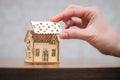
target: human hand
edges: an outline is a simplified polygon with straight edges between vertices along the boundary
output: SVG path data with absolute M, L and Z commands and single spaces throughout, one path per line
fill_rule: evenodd
M 103 15 L 100 12 L 97 7 L 81 7 L 76 5 L 72 5 L 70 6 L 69 6 L 62 12 L 55 16 L 56 17 L 51 18 L 51 21 L 57 22 L 59 21 L 63 21 L 65 24 L 66 25 L 64 30 L 60 33 L 60 38 L 65 39 L 80 39 L 84 40 L 88 42 L 95 47 L 101 52 L 105 54 L 117 56 L 120 56 L 120 37 L 116 31 L 114 31 L 105 19 Z M 73 26 L 76 26 L 80 29 L 70 29 L 72 28 L 69 28 Z M 75 17 L 80 19 L 73 19 L 76 18 Z

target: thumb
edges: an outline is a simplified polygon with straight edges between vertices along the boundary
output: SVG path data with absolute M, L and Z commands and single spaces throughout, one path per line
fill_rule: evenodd
M 61 37 L 59 38 L 66 39 L 84 39 L 85 37 L 85 33 L 84 29 L 66 29 L 62 31 L 59 36 Z

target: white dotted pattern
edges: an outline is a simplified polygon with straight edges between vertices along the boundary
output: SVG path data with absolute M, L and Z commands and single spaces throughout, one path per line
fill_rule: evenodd
M 32 26 L 33 28 L 35 33 L 40 34 L 59 34 L 62 30 L 60 24 L 56 22 L 46 21 L 32 21 L 31 24 L 32 22 Z

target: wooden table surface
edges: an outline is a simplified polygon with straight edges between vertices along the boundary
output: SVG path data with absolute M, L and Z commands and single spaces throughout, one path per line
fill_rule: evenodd
M 60 64 L 55 64 L 43 65 L 33 65 L 25 63 L 24 64 L 24 59 L 20 58 L 10 58 L 12 59 L 2 58 L 4 59 L 0 59 L 0 80 L 75 80 L 73 79 L 78 80 L 120 80 L 120 65 L 108 62 L 103 62 L 102 64 L 102 59 L 99 63 L 99 61 L 91 61 L 85 62 L 73 60 L 69 61 L 65 60 L 66 61 L 61 61 Z
M 117 62 L 113 63 L 115 62 L 104 61 L 100 60 L 102 61 L 97 61 L 93 60 L 86 62 L 81 60 L 75 61 L 77 60 L 73 61 L 75 60 L 68 60 L 70 61 L 64 60 L 65 61 L 60 61 L 60 64 L 47 64 L 49 65 L 43 64 L 37 64 L 33 65 L 28 63 L 24 63 L 24 59 L 20 58 L 15 58 L 17 59 L 13 58 L 8 58 L 10 59 L 6 58 L 2 58 L 1 60 L 0 58 L 0 68 L 114 68 L 115 67 L 120 68 L 120 64 L 116 63 L 118 64 L 114 64 Z

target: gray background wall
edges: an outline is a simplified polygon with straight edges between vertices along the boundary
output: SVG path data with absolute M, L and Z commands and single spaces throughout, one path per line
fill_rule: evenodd
M 47 20 L 47 21 L 53 16 L 65 9 L 68 5 L 73 4 L 79 5 L 82 6 L 90 6 L 95 5 L 99 8 L 106 18 L 110 23 L 114 29 L 120 33 L 120 0 L 0 0 L 0 58 L 24 58 L 24 54 L 25 52 L 24 47 L 25 49 L 24 39 L 26 32 L 28 29 L 32 29 L 30 23 L 31 20 L 40 20 L 44 21 Z M 119 65 L 120 67 L 120 59 L 116 57 L 108 56 L 102 54 L 93 47 L 86 42 L 81 40 L 61 40 L 60 38 L 60 55 L 61 61 L 65 59 L 71 60 L 75 60 L 79 58 L 83 61 L 86 62 L 90 60 L 95 60 L 99 62 L 99 61 L 103 60 L 103 63 L 107 62 L 106 61 L 112 65 Z M 65 27 L 61 21 L 62 27 L 63 28 Z

